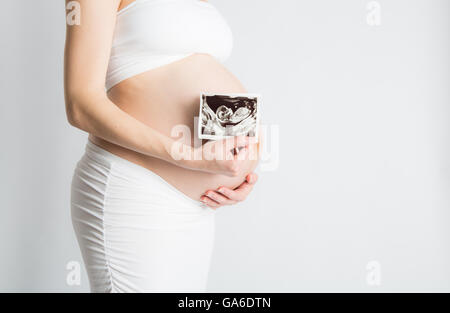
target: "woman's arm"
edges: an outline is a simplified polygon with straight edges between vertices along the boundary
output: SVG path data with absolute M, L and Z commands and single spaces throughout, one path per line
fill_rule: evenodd
M 174 144 L 181 145 L 173 139 L 162 134 L 124 112 L 106 97 L 105 82 L 113 35 L 116 19 L 116 14 L 121 0 L 78 0 L 81 6 L 81 21 L 80 25 L 67 26 L 65 53 L 65 70 L 64 77 L 65 97 L 67 117 L 70 124 L 89 133 L 113 143 L 149 156 L 159 158 L 182 167 L 233 176 L 239 172 L 240 164 L 237 156 L 231 156 L 228 150 L 224 156 L 210 160 L 193 156 L 198 152 L 185 146 L 185 153 L 174 158 L 173 151 L 181 151 L 177 149 L 172 149 Z M 249 142 L 244 138 L 240 138 L 240 143 L 230 140 L 213 143 L 218 147 L 227 144 L 231 148 L 242 145 L 247 146 Z M 222 149 L 213 149 L 214 152 Z M 245 148 L 242 153 L 247 153 Z M 202 150 L 200 156 L 204 156 Z

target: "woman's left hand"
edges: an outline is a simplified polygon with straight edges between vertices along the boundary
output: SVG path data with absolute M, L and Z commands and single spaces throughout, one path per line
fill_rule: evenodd
M 257 174 L 251 173 L 246 176 L 246 180 L 241 185 L 234 189 L 235 190 L 225 187 L 221 187 L 216 190 L 209 190 L 201 197 L 201 201 L 210 207 L 216 209 L 222 206 L 227 205 L 232 205 L 245 200 L 248 195 L 252 190 L 258 178 Z

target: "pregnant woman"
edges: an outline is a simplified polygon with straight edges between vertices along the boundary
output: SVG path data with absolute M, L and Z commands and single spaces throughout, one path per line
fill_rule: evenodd
M 247 196 L 256 180 L 255 173 L 257 148 L 249 137 L 236 137 L 220 141 L 208 141 L 203 146 L 194 142 L 194 117 L 199 115 L 199 92 L 216 93 L 245 93 L 243 86 L 221 63 L 229 56 L 232 46 L 232 33 L 223 18 L 213 5 L 201 0 L 80 0 L 66 2 L 71 14 L 78 14 L 78 23 L 68 23 L 65 53 L 65 91 L 67 116 L 70 124 L 90 134 L 85 153 L 78 163 L 73 177 L 71 205 L 72 219 L 93 292 L 201 292 L 205 290 L 214 238 L 214 208 L 242 201 Z

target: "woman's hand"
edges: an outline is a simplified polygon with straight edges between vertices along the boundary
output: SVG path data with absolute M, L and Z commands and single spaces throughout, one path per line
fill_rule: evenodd
M 201 198 L 201 201 L 210 207 L 214 209 L 218 208 L 225 205 L 232 205 L 245 200 L 252 190 L 258 178 L 257 174 L 253 173 L 246 176 L 246 180 L 239 186 L 233 190 L 225 187 L 219 187 L 216 191 L 212 190 L 207 191 Z
M 237 136 L 231 138 L 214 141 L 210 141 L 198 148 L 193 149 L 193 152 L 187 160 L 183 157 L 177 156 L 180 161 L 179 165 L 191 169 L 234 177 L 240 174 L 243 167 L 248 160 L 256 160 L 258 155 L 257 146 L 253 137 L 243 136 Z M 179 147 L 175 147 L 172 151 L 179 151 Z

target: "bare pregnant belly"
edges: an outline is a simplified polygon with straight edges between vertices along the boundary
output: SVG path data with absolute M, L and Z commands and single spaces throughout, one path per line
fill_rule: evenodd
M 186 142 L 194 146 L 194 117 L 198 116 L 199 110 L 199 92 L 234 93 L 242 93 L 247 92 L 237 78 L 212 57 L 204 54 L 196 54 L 179 61 L 138 75 L 128 79 L 113 87 L 108 93 L 108 97 L 123 110 L 140 121 L 168 136 L 172 136 L 174 128 L 178 130 L 183 129 L 190 132 L 190 136 L 186 137 Z M 257 164 L 257 160 L 248 160 L 238 176 L 231 177 L 190 170 L 182 168 L 156 158 L 150 157 L 121 147 L 96 137 L 90 136 L 92 141 L 103 148 L 119 156 L 144 167 L 154 172 L 192 199 L 198 200 L 205 191 L 223 186 L 235 188 L 245 180 L 245 176 L 253 171 Z

